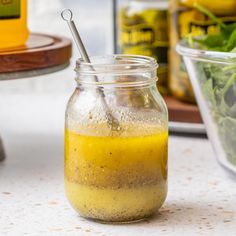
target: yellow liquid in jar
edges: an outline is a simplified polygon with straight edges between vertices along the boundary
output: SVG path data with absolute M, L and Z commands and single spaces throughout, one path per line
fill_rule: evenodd
M 20 16 L 19 18 L 5 19 L 1 19 L 0 17 L 0 51 L 6 49 L 20 46 L 24 45 L 27 39 L 28 39 L 29 33 L 27 26 L 27 0 L 20 0 Z M 0 5 L 1 8 L 4 5 Z
M 153 134 L 141 136 L 127 136 L 122 134 L 115 136 L 89 136 L 81 135 L 66 129 L 65 136 L 65 185 L 67 197 L 72 205 L 82 216 L 109 222 L 122 222 L 138 220 L 149 216 L 161 207 L 166 197 L 167 191 L 167 157 L 168 135 L 167 131 L 154 130 Z M 98 125 L 97 129 L 103 128 Z

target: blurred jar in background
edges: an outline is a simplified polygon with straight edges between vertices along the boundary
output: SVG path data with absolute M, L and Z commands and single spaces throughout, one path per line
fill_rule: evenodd
M 27 0 L 0 0 L 0 50 L 19 46 L 24 45 L 28 37 L 29 33 L 27 26 Z
M 194 8 L 194 3 L 196 2 L 207 8 L 214 14 L 221 18 L 223 22 L 227 23 L 231 23 L 236 22 L 236 1 L 234 0 L 171 0 L 169 9 L 170 17 L 170 50 L 169 54 L 170 62 L 170 66 L 169 87 L 172 94 L 179 99 L 184 101 L 191 102 L 195 102 L 194 94 L 183 62 L 181 58 L 177 53 L 175 48 L 178 41 L 183 38 L 190 34 L 193 36 L 202 36 L 208 34 L 215 34 L 219 31 L 219 27 L 206 16 Z
M 159 68 L 157 73 L 158 77 L 158 87 L 159 91 L 163 94 L 167 93 L 168 64 L 167 53 L 168 55 L 168 39 L 167 18 L 168 0 L 127 0 L 124 4 L 119 11 L 118 28 L 118 52 L 125 54 L 135 54 L 149 56 L 153 57 L 157 60 L 159 64 Z

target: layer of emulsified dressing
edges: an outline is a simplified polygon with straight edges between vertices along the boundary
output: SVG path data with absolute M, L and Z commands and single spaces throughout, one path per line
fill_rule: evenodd
M 107 221 L 128 221 L 137 220 L 148 216 L 155 212 L 163 203 L 165 199 L 167 190 L 167 160 L 168 132 L 158 129 L 153 129 L 153 132 L 148 135 L 140 136 L 128 136 L 127 133 L 122 133 L 112 136 L 91 136 L 81 135 L 72 131 L 66 130 L 65 135 L 65 185 L 68 198 L 74 208 L 82 215 L 86 217 Z M 96 128 L 101 129 L 98 124 Z

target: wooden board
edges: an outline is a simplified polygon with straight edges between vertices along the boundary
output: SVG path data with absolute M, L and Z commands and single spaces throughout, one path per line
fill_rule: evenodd
M 195 123 L 203 123 L 200 113 L 199 109 L 198 109 L 197 105 L 186 103 L 180 101 L 170 96 L 165 96 L 164 98 L 167 104 L 168 109 L 169 113 L 169 120 L 172 121 L 178 122 Z
M 31 34 L 28 41 L 24 46 L 15 48 L 8 49 L 7 51 L 0 51 L 0 73 L 5 73 L 25 71 L 47 68 L 67 64 L 70 60 L 72 49 L 72 45 L 70 40 L 66 38 L 60 37 L 41 34 Z

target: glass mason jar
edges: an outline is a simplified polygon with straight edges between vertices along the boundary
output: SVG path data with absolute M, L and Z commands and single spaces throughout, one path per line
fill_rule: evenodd
M 170 24 L 170 49 L 169 54 L 170 62 L 170 66 L 169 87 L 172 94 L 177 98 L 184 101 L 195 103 L 195 99 L 192 87 L 185 67 L 183 61 L 181 57 L 176 51 L 176 46 L 180 39 L 184 38 L 190 34 L 193 36 L 202 36 L 208 34 L 215 34 L 219 32 L 219 26 L 205 15 L 194 8 L 194 3 L 196 2 L 202 5 L 207 8 L 218 17 L 225 23 L 231 23 L 236 22 L 236 1 L 234 0 L 170 0 L 169 14 Z
M 108 222 L 128 222 L 140 220 L 151 215 L 162 206 L 167 194 L 167 164 L 168 130 L 168 115 L 165 103 L 158 91 L 156 85 L 156 74 L 157 64 L 155 59 L 149 57 L 126 55 L 113 55 L 109 56 L 92 58 L 92 63 L 85 63 L 81 60 L 77 60 L 76 73 L 77 86 L 67 105 L 65 132 L 65 187 L 67 196 L 74 209 L 79 212 L 81 216 L 96 220 Z

